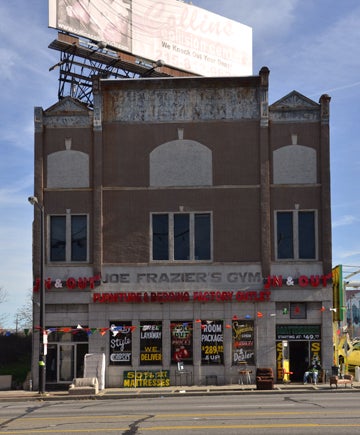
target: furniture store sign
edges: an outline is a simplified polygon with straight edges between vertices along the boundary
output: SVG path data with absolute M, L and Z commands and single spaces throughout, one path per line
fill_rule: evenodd
M 198 291 L 188 292 L 189 291 L 171 292 L 97 292 L 93 294 L 93 303 L 153 303 L 200 302 L 204 303 L 209 302 L 230 302 L 234 301 L 239 302 L 269 302 L 271 294 L 270 290 L 256 291 L 242 291 Z

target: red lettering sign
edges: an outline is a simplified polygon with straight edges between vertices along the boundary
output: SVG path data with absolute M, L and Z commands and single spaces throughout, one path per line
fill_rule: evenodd
M 238 302 L 253 302 L 257 301 L 266 302 L 270 301 L 271 291 L 264 290 L 262 291 L 239 291 L 235 293 L 234 291 L 208 291 L 194 292 L 192 295 L 188 292 L 136 292 L 116 292 L 112 293 L 108 292 L 97 292 L 93 294 L 93 302 L 96 303 L 154 303 L 177 302 L 189 302 L 190 300 L 202 302 L 223 302 L 235 300 Z
M 82 277 L 78 278 L 70 277 L 63 281 L 59 279 L 52 280 L 51 278 L 44 279 L 44 285 L 46 290 L 50 290 L 54 288 L 58 290 L 64 288 L 71 289 L 69 290 L 79 289 L 83 290 L 87 288 L 94 289 L 95 287 L 100 285 L 101 281 L 101 275 L 96 275 L 91 277 Z M 36 278 L 33 288 L 34 293 L 40 291 L 40 285 L 41 283 L 40 278 Z

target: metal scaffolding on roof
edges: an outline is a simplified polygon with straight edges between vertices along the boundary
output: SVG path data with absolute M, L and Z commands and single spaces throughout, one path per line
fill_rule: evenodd
M 94 77 L 118 79 L 128 78 L 151 77 L 194 76 L 188 72 L 179 70 L 166 66 L 160 61 L 154 63 L 127 53 L 116 51 L 107 47 L 104 43 L 85 40 L 79 38 L 59 31 L 58 38 L 51 43 L 48 47 L 60 52 L 60 58 L 59 62 L 49 68 L 49 72 L 59 68 L 59 75 L 58 98 L 60 100 L 66 96 L 70 96 L 79 100 L 91 107 L 93 106 L 92 83 Z

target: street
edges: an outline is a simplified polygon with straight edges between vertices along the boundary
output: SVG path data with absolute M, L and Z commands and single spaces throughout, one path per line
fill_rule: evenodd
M 99 434 L 113 433 L 125 435 L 137 435 L 149 433 L 181 435 L 203 434 L 265 434 L 270 435 L 339 434 L 360 433 L 360 413 L 359 406 L 360 392 L 354 391 L 348 393 L 333 390 L 325 393 L 314 392 L 295 394 L 283 394 L 215 395 L 186 396 L 185 394 L 174 397 L 123 399 L 94 400 L 36 401 L 0 403 L 0 434 L 58 435 Z

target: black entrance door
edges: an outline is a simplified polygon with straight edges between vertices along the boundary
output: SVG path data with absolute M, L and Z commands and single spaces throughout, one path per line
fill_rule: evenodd
M 307 369 L 309 365 L 309 341 L 289 341 L 289 351 L 290 367 L 290 371 L 294 373 L 291 376 L 291 381 L 298 382 L 302 382 L 304 373 Z

